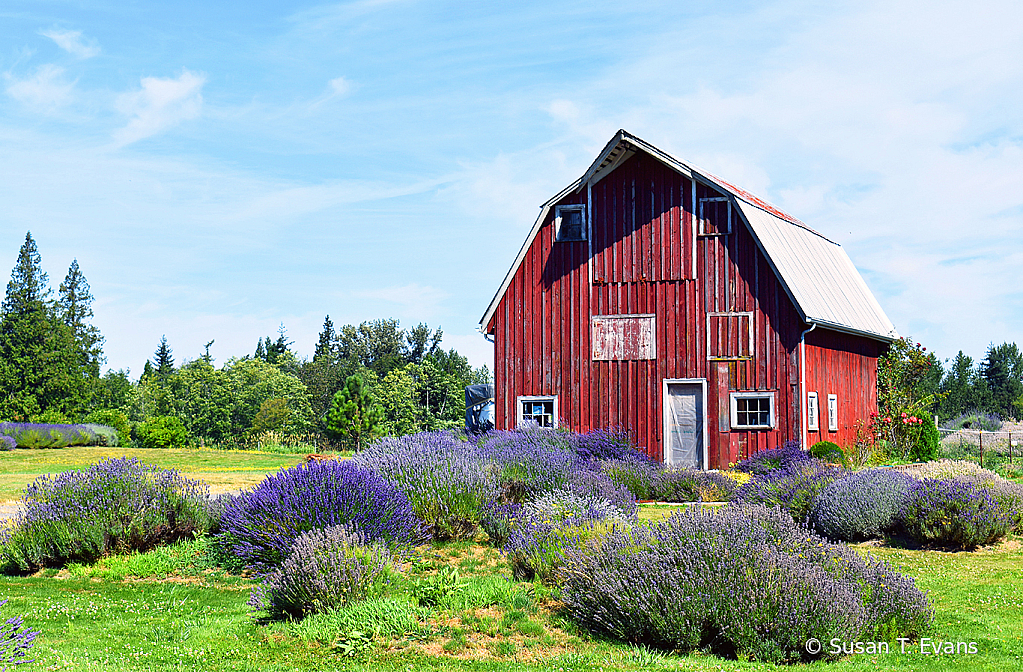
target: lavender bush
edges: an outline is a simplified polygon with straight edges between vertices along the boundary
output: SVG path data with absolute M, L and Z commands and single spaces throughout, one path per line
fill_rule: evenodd
M 4 435 L 0 435 L 0 451 L 8 451 L 13 450 L 17 448 L 17 443 L 15 439 L 9 436 Z
M 771 470 L 755 476 L 747 483 L 736 490 L 733 500 L 750 504 L 763 504 L 769 506 L 778 506 L 784 509 L 798 522 L 805 522 L 815 498 L 827 486 L 846 473 L 841 469 L 833 467 L 816 458 L 789 460 L 784 467 Z
M 261 585 L 253 590 L 249 603 L 254 609 L 266 611 L 272 617 L 288 616 L 301 618 L 307 614 L 322 612 L 343 607 L 352 602 L 366 597 L 374 583 L 379 580 L 391 565 L 391 555 L 382 543 L 370 544 L 363 533 L 352 524 L 310 530 L 300 535 L 295 541 L 291 553 L 278 569 L 265 577 Z
M 86 425 L 26 423 L 5 422 L 0 424 L 0 434 L 14 439 L 18 447 L 25 448 L 58 448 L 70 446 L 93 445 L 107 445 L 106 438 L 98 435 Z
M 896 524 L 914 483 L 913 478 L 895 470 L 872 469 L 855 473 L 835 481 L 824 487 L 813 501 L 807 522 L 820 533 L 832 540 L 845 541 L 857 541 L 881 537 L 890 531 Z
M 304 463 L 269 476 L 252 490 L 227 503 L 221 522 L 221 533 L 234 553 L 249 566 L 263 572 L 271 571 L 286 560 L 296 539 L 304 532 L 351 523 L 369 542 L 384 541 L 394 550 L 417 542 L 423 538 L 424 530 L 406 496 L 381 476 L 348 460 Z
M 15 616 L 6 620 L 0 628 L 0 663 L 5 671 L 10 667 L 35 662 L 35 659 L 26 659 L 40 631 L 23 630 L 23 617 Z M 0 606 L 6 605 L 7 599 L 0 600 Z
M 604 534 L 614 522 L 624 522 L 629 518 L 617 507 L 606 500 L 589 497 L 582 497 L 567 490 L 558 490 L 547 493 L 522 506 L 513 525 L 504 548 L 514 575 L 517 579 L 530 580 L 538 578 L 549 583 L 556 579 L 555 574 L 562 564 L 566 549 L 579 546 L 594 537 Z
M 782 447 L 766 450 L 756 453 L 748 459 L 741 461 L 734 465 L 734 470 L 757 475 L 762 475 L 778 469 L 783 469 L 792 465 L 814 459 L 809 452 L 801 449 L 799 441 L 795 440 L 787 440 Z
M 426 432 L 397 438 L 386 438 L 352 458 L 352 462 L 371 469 L 390 482 L 406 496 L 414 513 L 429 525 L 431 534 L 437 539 L 462 539 L 475 537 L 485 507 L 496 498 L 500 468 L 488 462 L 476 444 L 466 442 L 452 432 Z
M 612 427 L 604 429 L 596 429 L 578 436 L 576 443 L 576 452 L 583 460 L 594 461 L 640 459 L 646 459 L 645 454 L 639 451 L 633 444 L 628 429 Z
M 918 542 L 968 550 L 997 541 L 1006 535 L 1015 525 L 1016 519 L 1013 512 L 993 497 L 989 489 L 953 479 L 925 479 L 914 484 L 901 514 L 905 531 Z
M 581 468 L 569 477 L 564 489 L 582 498 L 606 501 L 618 509 L 627 517 L 632 518 L 636 516 L 638 508 L 635 498 L 628 488 L 617 484 L 600 471 L 586 468 Z
M 661 466 L 644 458 L 630 458 L 626 459 L 610 459 L 601 463 L 601 470 L 612 482 L 629 490 L 637 500 L 647 500 L 653 498 L 655 488 L 661 474 Z
M 184 478 L 177 471 L 144 464 L 135 459 L 120 458 L 101 461 L 85 470 L 40 477 L 27 487 L 22 500 L 23 511 L 16 516 L 13 526 L 0 533 L 3 557 L 7 568 L 22 572 L 50 566 L 62 566 L 70 562 L 91 562 L 109 552 L 145 551 L 159 545 L 206 532 L 211 524 L 208 508 L 208 485 Z
M 834 545 L 797 525 L 784 512 L 759 506 L 730 505 L 713 514 L 692 508 L 647 526 L 614 526 L 599 543 L 567 550 L 562 596 L 569 614 L 585 629 L 638 645 L 685 651 L 701 648 L 725 655 L 777 662 L 793 662 L 810 659 L 804 644 L 810 637 L 826 642 L 835 636 L 844 641 L 915 636 L 928 628 L 933 616 L 924 594 L 915 587 L 913 580 L 896 573 L 883 563 L 863 558 L 844 545 Z M 831 656 L 826 646 L 821 656 Z
M 702 501 L 709 502 L 730 501 L 736 490 L 736 484 L 734 480 L 718 472 L 710 472 L 686 468 L 675 468 L 669 467 L 663 469 L 653 483 L 651 489 L 651 498 L 659 501 L 670 502 L 691 502 Z
M 517 486 L 525 498 L 562 487 L 566 484 L 573 473 L 581 467 L 581 460 L 576 449 L 580 434 L 535 427 L 530 429 L 511 431 L 492 431 L 482 437 L 477 449 L 479 457 L 496 468 L 499 482 L 507 488 Z

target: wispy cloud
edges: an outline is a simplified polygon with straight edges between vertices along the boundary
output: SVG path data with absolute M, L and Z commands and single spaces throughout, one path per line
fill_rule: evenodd
M 400 307 L 402 313 L 415 320 L 427 320 L 435 319 L 442 313 L 442 304 L 450 296 L 447 292 L 433 287 L 413 283 L 405 285 L 351 292 L 354 297 L 379 301 L 391 304 L 386 310 L 392 310 L 396 307 Z
M 141 79 L 142 90 L 123 94 L 117 97 L 116 105 L 119 111 L 130 117 L 129 124 L 113 133 L 115 141 L 120 147 L 153 135 L 184 121 L 198 117 L 201 111 L 203 100 L 201 92 L 206 80 L 205 75 L 184 70 L 178 78 L 145 77 Z
M 58 46 L 79 59 L 87 59 L 97 56 L 101 50 L 94 42 L 90 40 L 90 45 L 83 42 L 81 31 L 77 31 L 54 29 L 49 30 L 41 30 L 39 34 L 52 39 Z
M 27 107 L 35 111 L 50 113 L 64 106 L 71 100 L 74 83 L 66 80 L 64 76 L 64 69 L 53 64 L 46 64 L 38 68 L 33 76 L 19 81 L 9 74 L 5 74 L 5 78 L 9 83 L 6 90 L 9 95 Z
M 329 81 L 330 91 L 335 95 L 343 95 L 349 92 L 351 88 L 351 83 L 343 77 L 338 77 Z

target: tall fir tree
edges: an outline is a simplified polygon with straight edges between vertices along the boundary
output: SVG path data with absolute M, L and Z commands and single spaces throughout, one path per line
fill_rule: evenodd
M 0 308 L 0 419 L 25 421 L 58 416 L 69 418 L 85 413 L 89 388 L 87 379 L 82 373 L 76 340 L 72 329 L 61 320 L 51 296 L 47 275 L 42 269 L 39 251 L 29 231 L 26 236 Z
M 100 368 L 104 360 L 102 352 L 103 338 L 98 328 L 90 323 L 93 316 L 92 304 L 93 298 L 90 287 L 75 258 L 72 263 L 64 280 L 59 287 L 59 296 L 58 303 L 61 319 L 71 330 L 78 345 L 80 362 L 84 374 L 92 380 L 99 379 Z
M 158 378 L 165 381 L 174 371 L 174 361 L 172 355 L 172 350 L 168 345 L 167 340 L 165 335 L 163 335 L 159 345 L 154 354 L 155 358 L 153 362 L 153 367 Z
M 334 327 L 328 314 L 325 318 L 323 326 L 319 335 L 318 341 L 314 351 L 313 361 L 317 361 L 320 357 L 328 357 L 332 355 L 334 350 L 334 345 L 337 338 Z

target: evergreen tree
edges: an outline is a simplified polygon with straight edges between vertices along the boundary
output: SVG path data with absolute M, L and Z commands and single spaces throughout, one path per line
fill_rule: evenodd
M 318 341 L 314 351 L 313 360 L 314 362 L 323 357 L 329 357 L 333 355 L 334 349 L 334 343 L 337 337 L 335 333 L 334 327 L 328 314 L 325 318 L 323 326 L 319 335 Z
M 162 335 L 160 344 L 154 354 L 155 358 L 153 365 L 156 375 L 161 381 L 165 381 L 174 371 L 174 361 L 172 355 L 172 349 L 168 347 L 166 336 Z
M 332 437 L 339 441 L 346 447 L 358 451 L 365 447 L 367 441 L 380 433 L 380 426 L 384 419 L 382 410 L 358 375 L 348 376 L 344 387 L 335 394 L 328 415 L 327 427 Z
M 998 346 L 990 345 L 985 360 L 981 363 L 980 372 L 987 384 L 989 396 L 987 409 L 1005 418 L 1015 416 L 1014 402 L 1023 395 L 1023 354 L 1019 350 L 1015 343 L 1004 343 Z
M 0 308 L 0 418 L 27 421 L 46 413 L 53 412 L 71 417 L 85 413 L 88 392 L 88 382 L 82 372 L 74 333 L 60 318 L 51 296 L 47 274 L 42 271 L 40 255 L 31 234 L 27 233 Z
M 255 351 L 254 358 L 266 361 L 266 351 L 264 345 L 263 339 L 260 337 Z
M 62 321 L 71 329 L 79 348 L 79 356 L 83 373 L 94 380 L 99 377 L 101 364 L 104 360 L 102 353 L 103 338 L 98 329 L 90 323 L 93 316 L 92 304 L 93 300 L 88 282 L 80 269 L 76 258 L 72 263 L 64 280 L 59 287 L 59 297 L 58 304 Z

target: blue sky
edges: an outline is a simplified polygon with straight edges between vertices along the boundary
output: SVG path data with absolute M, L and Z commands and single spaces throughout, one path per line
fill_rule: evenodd
M 1023 13 L 1020 3 L 878 2 L 573 2 L 461 3 L 372 0 L 344 3 L 5 0 L 0 18 L 0 274 L 11 269 L 27 229 L 34 235 L 54 288 L 76 257 L 96 296 L 94 322 L 106 337 L 107 366 L 139 373 L 165 333 L 178 361 L 196 357 L 209 339 L 217 362 L 254 351 L 257 339 L 285 325 L 299 355 L 310 356 L 325 313 L 337 324 L 387 317 L 444 328 L 446 343 L 482 365 L 493 355 L 475 328 L 544 201 L 580 174 L 619 127 L 768 199 L 844 245 L 897 328 L 947 358 L 960 349 L 979 359 L 990 342 L 1023 341 Z

